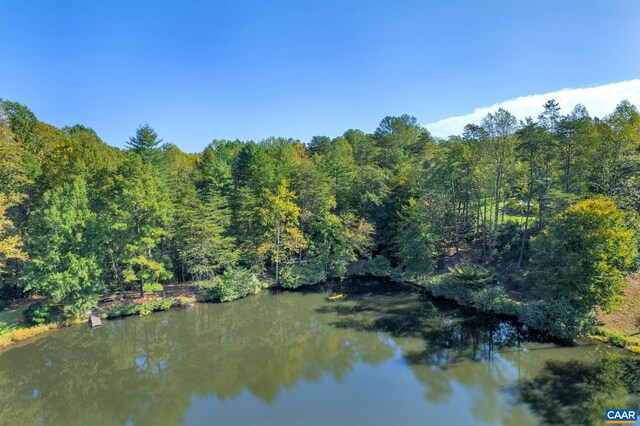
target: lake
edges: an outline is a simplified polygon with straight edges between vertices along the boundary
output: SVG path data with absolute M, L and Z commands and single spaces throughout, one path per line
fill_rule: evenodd
M 567 348 L 529 334 L 522 326 L 504 319 L 470 312 L 420 293 L 417 289 L 398 284 L 360 281 L 328 284 L 303 291 L 265 293 L 230 303 L 203 304 L 145 316 L 105 322 L 95 330 L 81 325 L 62 329 L 25 345 L 0 353 L 0 424 L 186 425 L 215 424 L 375 425 L 450 424 L 532 425 L 541 423 L 541 417 L 522 401 L 519 383 L 542 374 L 547 361 L 584 363 L 597 362 L 614 350 L 592 343 Z M 329 301 L 326 296 L 334 291 L 345 292 L 345 299 Z

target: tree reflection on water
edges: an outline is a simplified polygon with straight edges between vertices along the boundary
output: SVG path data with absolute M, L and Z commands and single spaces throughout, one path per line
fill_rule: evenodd
M 379 366 L 395 359 L 403 364 L 398 369 L 409 369 L 424 389 L 424 399 L 432 404 L 445 404 L 462 387 L 470 396 L 471 411 L 478 422 L 513 424 L 532 422 L 524 406 L 513 401 L 505 406 L 505 396 L 518 378 L 527 379 L 541 369 L 549 353 L 521 344 L 532 339 L 517 325 L 495 317 L 474 315 L 397 285 L 378 283 L 344 285 L 340 290 L 348 294 L 343 302 L 327 302 L 324 287 L 304 291 L 261 295 L 226 304 L 205 305 L 137 318 L 106 322 L 103 327 L 94 330 L 78 327 L 62 330 L 23 347 L 10 350 L 0 354 L 0 423 L 20 418 L 19 423 L 36 424 L 42 419 L 51 424 L 181 424 L 194 398 L 212 396 L 222 401 L 232 400 L 247 392 L 267 404 L 274 403 L 282 392 L 302 383 L 319 382 L 324 376 L 342 384 L 362 365 Z M 554 384 L 554 371 L 548 366 L 537 380 L 523 387 L 524 399 L 544 415 L 545 398 Z M 402 392 L 401 384 L 389 383 L 389 392 Z M 551 402 L 563 404 L 563 399 L 554 395 Z M 606 377 L 604 370 L 598 370 L 594 377 Z

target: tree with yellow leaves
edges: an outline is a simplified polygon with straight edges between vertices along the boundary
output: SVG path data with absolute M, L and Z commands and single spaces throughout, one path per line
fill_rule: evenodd
M 264 236 L 265 240 L 259 248 L 260 252 L 267 255 L 275 265 L 276 282 L 279 282 L 279 274 L 280 264 L 306 247 L 307 242 L 299 228 L 300 209 L 295 203 L 296 195 L 288 189 L 288 184 L 286 180 L 282 180 L 274 193 L 265 188 L 266 205 L 260 211 L 263 224 L 267 229 Z
M 22 241 L 20 235 L 17 234 L 14 226 L 11 220 L 8 219 L 6 214 L 8 209 L 17 201 L 15 197 L 8 197 L 1 193 L 0 194 L 0 273 L 4 271 L 5 264 L 7 259 L 12 259 L 27 260 L 27 256 L 25 252 L 22 251 Z

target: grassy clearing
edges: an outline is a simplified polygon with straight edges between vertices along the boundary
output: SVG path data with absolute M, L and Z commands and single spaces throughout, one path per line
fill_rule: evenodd
M 23 320 L 23 312 L 28 305 L 22 305 L 17 307 L 6 309 L 0 312 L 0 337 L 2 337 L 21 328 L 24 328 L 26 325 Z
M 58 328 L 58 324 L 45 324 L 29 327 L 24 321 L 23 312 L 30 305 L 22 305 L 0 311 L 0 349 L 10 345 L 46 332 L 52 329 Z
M 600 326 L 597 331 L 595 337 L 617 346 L 623 347 L 636 353 L 640 353 L 640 327 L 637 320 L 640 319 L 640 271 L 626 277 L 624 288 L 622 292 L 623 301 L 621 306 L 615 312 L 607 313 L 598 310 L 598 318 Z

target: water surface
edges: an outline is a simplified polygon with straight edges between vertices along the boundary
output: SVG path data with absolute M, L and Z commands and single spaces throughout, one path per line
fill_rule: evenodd
M 308 291 L 264 294 L 225 304 L 203 304 L 151 315 L 104 322 L 103 327 L 95 329 L 79 326 L 60 330 L 26 345 L 0 353 L 0 424 L 90 424 L 94 425 L 253 424 L 341 425 L 474 424 L 533 425 L 541 421 L 519 397 L 518 382 L 538 375 L 548 360 L 599 360 L 608 349 L 598 345 L 567 347 L 533 340 L 519 325 L 496 318 L 474 314 L 434 300 L 410 288 L 388 283 L 344 283 L 315 288 Z M 328 301 L 326 295 L 335 290 L 347 293 L 344 300 Z

